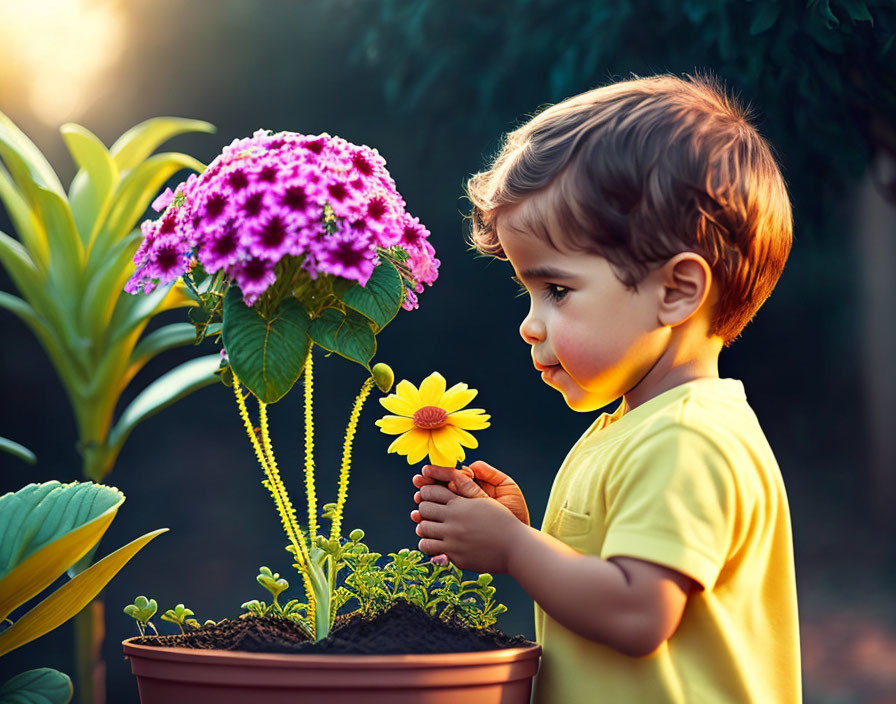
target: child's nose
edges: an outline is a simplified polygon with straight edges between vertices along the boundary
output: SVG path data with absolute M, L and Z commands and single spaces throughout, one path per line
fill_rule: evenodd
M 531 345 L 544 341 L 546 332 L 544 325 L 530 314 L 523 320 L 520 329 L 520 333 L 525 342 Z

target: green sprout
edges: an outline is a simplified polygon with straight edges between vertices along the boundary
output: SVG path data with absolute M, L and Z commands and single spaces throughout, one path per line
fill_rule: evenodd
M 155 614 L 158 608 L 156 600 L 140 595 L 136 597 L 133 603 L 124 607 L 123 612 L 136 620 L 141 637 L 146 636 L 146 627 L 149 626 L 158 636 L 158 632 L 155 626 L 150 620 Z
M 176 624 L 180 629 L 181 633 L 185 633 L 184 625 L 187 625 L 194 629 L 201 628 L 199 623 L 194 617 L 194 612 L 180 603 L 173 609 L 169 609 L 162 614 L 161 619 Z

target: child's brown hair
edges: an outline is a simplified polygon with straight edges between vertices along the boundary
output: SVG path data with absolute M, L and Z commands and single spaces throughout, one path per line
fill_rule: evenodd
M 575 96 L 544 110 L 509 135 L 490 169 L 470 177 L 467 188 L 472 205 L 472 244 L 483 253 L 504 258 L 496 230 L 500 213 L 537 194 L 540 202 L 526 226 L 555 245 L 595 252 L 607 259 L 622 282 L 634 289 L 648 271 L 682 251 L 695 251 L 707 260 L 719 293 L 711 330 L 729 346 L 769 296 L 782 271 L 792 243 L 792 213 L 786 187 L 770 147 L 751 123 L 751 115 L 711 77 L 661 75 L 619 82 Z

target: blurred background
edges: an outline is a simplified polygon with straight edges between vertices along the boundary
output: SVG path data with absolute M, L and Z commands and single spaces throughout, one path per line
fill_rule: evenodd
M 776 148 L 795 207 L 795 243 L 775 293 L 720 361 L 722 376 L 740 378 L 780 463 L 791 503 L 801 615 L 805 701 L 815 704 L 896 703 L 896 551 L 893 540 L 896 493 L 896 80 L 896 5 L 890 0 L 810 0 L 806 3 L 706 0 L 499 0 L 495 2 L 315 0 L 0 0 L 0 107 L 41 149 L 67 186 L 76 170 L 57 130 L 70 120 L 86 126 L 107 145 L 134 124 L 153 116 L 170 115 L 208 120 L 218 133 L 177 137 L 164 147 L 210 161 L 226 144 L 259 128 L 335 134 L 380 150 L 411 212 L 427 225 L 442 263 L 440 278 L 413 313 L 403 312 L 380 336 L 377 357 L 416 384 L 433 370 L 479 389 L 478 400 L 494 417 L 475 454 L 515 476 L 525 491 L 535 525 L 540 523 L 554 471 L 595 416 L 574 413 L 536 375 L 517 329 L 527 309 L 505 263 L 474 257 L 465 244 L 463 184 L 498 149 L 501 137 L 543 104 L 632 75 L 713 71 L 754 111 L 757 126 Z M 171 528 L 126 566 L 104 591 L 108 702 L 137 702 L 137 689 L 119 643 L 137 631 L 120 609 L 140 593 L 156 598 L 162 610 L 184 601 L 202 620 L 235 616 L 242 602 L 264 596 L 254 579 L 259 564 L 291 577 L 282 532 L 227 388 L 218 384 L 199 390 L 137 427 L 105 482 L 121 489 L 128 498 L 100 547 L 100 555 L 154 528 Z M 0 309 L 0 434 L 36 451 L 36 467 L 0 453 L 0 494 L 30 482 L 82 480 L 74 418 L 59 381 L 38 341 L 16 317 Z M 369 402 L 358 434 L 345 527 L 363 527 L 371 548 L 384 553 L 417 544 L 411 520 L 413 468 L 384 452 L 390 441 L 372 425 L 382 410 Z M 363 371 L 341 358 L 317 358 L 318 493 L 333 501 L 343 432 Z M 71 622 L 0 660 L 0 681 L 30 667 L 47 666 L 75 674 Z M 299 394 L 293 393 L 270 410 L 283 473 L 299 492 L 302 427 Z M 513 581 L 498 577 L 498 596 L 510 609 L 497 624 L 505 631 L 534 636 L 531 601 Z M 139 373 L 121 400 L 122 407 L 159 374 L 202 351 L 188 346 L 162 355 Z M 153 326 L 185 320 L 182 310 L 160 315 Z M 0 230 L 15 235 L 6 213 L 0 209 Z M 0 291 L 16 291 L 0 267 Z

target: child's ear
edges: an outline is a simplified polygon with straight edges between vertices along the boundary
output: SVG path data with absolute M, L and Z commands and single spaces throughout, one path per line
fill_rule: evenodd
M 661 325 L 676 326 L 686 321 L 702 308 L 710 293 L 713 279 L 710 267 L 702 256 L 693 252 L 682 252 L 669 259 L 658 271 L 660 289 L 659 294 L 660 298 L 657 311 L 658 321 Z

